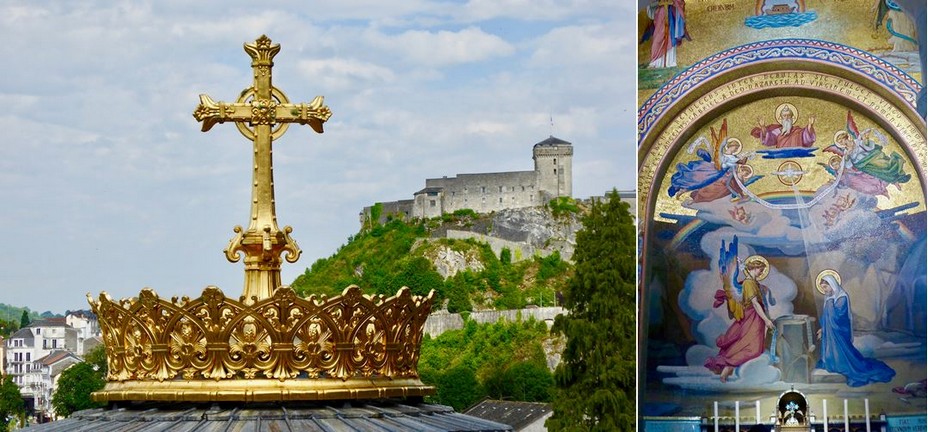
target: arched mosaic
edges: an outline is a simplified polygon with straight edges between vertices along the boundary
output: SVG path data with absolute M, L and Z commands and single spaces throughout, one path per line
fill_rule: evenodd
M 641 414 L 661 416 L 708 416 L 717 400 L 727 407 L 739 401 L 762 410 L 764 418 L 775 409 L 777 395 L 793 388 L 808 396 L 812 408 L 822 407 L 823 400 L 848 397 L 852 413 L 863 414 L 865 399 L 874 413 L 925 413 L 925 399 L 906 392 L 925 383 L 926 305 L 926 274 L 925 123 L 912 107 L 921 86 L 908 75 L 866 52 L 826 42 L 792 39 L 749 44 L 712 56 L 675 76 L 639 109 L 639 205 L 641 245 L 640 377 Z

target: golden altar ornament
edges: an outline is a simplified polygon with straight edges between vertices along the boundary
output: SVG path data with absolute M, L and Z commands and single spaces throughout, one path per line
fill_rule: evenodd
M 284 93 L 270 83 L 273 58 L 281 48 L 264 35 L 243 47 L 252 59 L 254 85 L 245 89 L 235 103 L 216 102 L 204 94 L 193 114 L 205 133 L 215 125 L 231 121 L 254 146 L 251 216 L 247 230 L 238 225 L 225 253 L 228 260 L 236 263 L 244 252 L 245 280 L 243 294 L 235 300 L 213 286 L 205 288 L 199 298 L 163 299 L 146 287 L 137 298 L 114 301 L 105 292 L 88 300 L 100 323 L 107 357 L 108 372 L 106 388 L 91 395 L 95 401 L 263 401 L 367 399 L 432 395 L 435 389 L 420 382 L 417 370 L 422 332 L 435 294 L 414 297 L 405 286 L 393 297 L 363 295 L 359 286 L 348 286 L 341 295 L 330 298 L 324 295 L 302 298 L 280 282 L 281 255 L 292 263 L 298 259 L 301 251 L 290 235 L 292 227 L 278 228 L 275 209 L 271 143 L 285 132 L 290 123 L 308 124 L 320 134 L 331 113 L 319 95 L 309 104 L 291 104 Z

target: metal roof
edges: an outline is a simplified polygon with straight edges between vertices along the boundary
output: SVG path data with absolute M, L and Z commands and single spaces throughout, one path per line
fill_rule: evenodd
M 427 187 L 413 194 L 415 195 L 426 194 L 433 195 L 443 191 L 445 189 L 442 187 L 438 187 L 432 186 L 434 187 Z
M 323 431 L 327 432 L 368 431 L 387 432 L 398 431 L 512 431 L 511 426 L 454 412 L 449 406 L 389 400 L 385 401 L 339 401 L 297 404 L 214 404 L 210 405 L 178 404 L 129 404 L 112 408 L 81 411 L 66 419 L 22 429 L 28 431 L 58 432 L 89 431 L 97 432 L 118 431 L 158 432 L 163 431 L 199 432 L 302 431 Z
M 569 145 L 571 145 L 571 143 L 551 135 L 549 138 L 535 144 L 533 147 L 546 146 Z
M 32 332 L 29 328 L 22 328 L 9 337 L 7 340 L 18 339 L 34 340 L 34 336 Z
M 531 402 L 507 401 L 486 399 L 466 410 L 465 414 L 510 425 L 516 430 L 520 430 L 533 423 L 545 417 L 552 412 L 552 405 L 547 403 Z
M 46 365 L 52 365 L 65 359 L 69 357 L 77 362 L 81 362 L 82 360 L 71 352 L 64 350 L 54 350 L 47 355 L 34 361 L 39 362 Z
M 62 327 L 71 328 L 73 327 L 66 323 L 66 317 L 51 317 L 37 320 L 30 323 L 27 327 Z

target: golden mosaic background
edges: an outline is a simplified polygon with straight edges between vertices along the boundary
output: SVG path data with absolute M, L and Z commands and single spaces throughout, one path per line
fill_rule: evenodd
M 807 127 L 810 114 L 815 116 L 816 147 L 815 158 L 792 159 L 801 163 L 807 173 L 797 185 L 801 191 L 813 191 L 833 177 L 816 163 L 826 163 L 833 154 L 820 151 L 832 144 L 835 132 L 846 129 L 847 108 L 837 103 L 809 97 L 790 97 L 768 98 L 735 108 L 724 113 L 699 130 L 677 153 L 662 180 L 657 205 L 658 211 L 677 214 L 696 214 L 693 210 L 681 206 L 688 193 L 681 194 L 676 198 L 669 197 L 666 192 L 670 185 L 670 178 L 676 171 L 676 164 L 696 160 L 698 156 L 686 153 L 686 147 L 698 137 L 703 136 L 711 140 L 710 126 L 718 131 L 724 118 L 728 120 L 728 136 L 740 139 L 744 146 L 743 152 L 765 149 L 750 133 L 760 119 L 765 124 L 776 123 L 774 111 L 781 103 L 788 102 L 796 106 L 799 112 L 798 126 Z M 860 111 L 850 110 L 860 131 L 873 127 L 887 137 L 888 144 L 884 149 L 885 153 L 897 152 L 906 159 L 905 172 L 913 176 L 899 191 L 895 186 L 888 186 L 890 198 L 878 196 L 878 208 L 885 209 L 917 201 L 919 206 L 908 210 L 904 213 L 914 213 L 926 210 L 925 197 L 914 165 L 903 149 L 889 133 L 869 119 Z M 772 173 L 787 159 L 761 159 L 759 155 L 748 163 L 754 167 L 755 174 L 768 174 L 748 187 L 759 196 L 769 192 L 788 190 Z
M 818 19 L 798 27 L 787 27 L 756 29 L 745 26 L 744 19 L 754 15 L 755 2 L 742 0 L 686 0 L 686 25 L 692 40 L 683 42 L 677 50 L 677 66 L 684 68 L 720 51 L 749 43 L 775 39 L 794 38 L 816 39 L 834 42 L 876 53 L 891 50 L 890 35 L 884 25 L 874 29 L 877 0 L 806 0 L 806 9 L 817 13 Z M 648 64 L 650 52 L 650 40 L 638 46 L 638 65 Z M 638 13 L 638 41 L 649 22 L 645 9 Z M 646 100 L 659 86 L 639 90 L 638 99 L 640 103 Z M 921 73 L 913 73 L 913 77 L 921 82 Z

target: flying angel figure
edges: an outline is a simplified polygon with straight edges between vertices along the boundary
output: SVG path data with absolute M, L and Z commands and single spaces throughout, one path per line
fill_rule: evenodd
M 677 165 L 677 171 L 671 178 L 671 185 L 668 189 L 668 193 L 672 198 L 691 191 L 688 202 L 709 202 L 725 197 L 740 199 L 744 196 L 743 190 L 733 176 L 738 176 L 745 187 L 763 177 L 753 175 L 753 169 L 746 162 L 754 157 L 754 153 L 742 153 L 743 145 L 739 139 L 727 135 L 727 118 L 723 122 L 717 134 L 714 128 L 710 127 L 712 142 L 701 136 L 691 143 L 687 150 L 689 154 L 695 153 L 700 159 Z
M 850 109 L 847 115 L 846 130 L 835 132 L 834 143 L 822 150 L 839 156 L 843 162 L 836 168 L 830 161 L 828 165 L 818 163 L 839 180 L 839 185 L 853 189 L 864 194 L 889 196 L 887 186 L 892 184 L 901 189 L 900 185 L 909 181 L 911 176 L 904 171 L 905 160 L 900 154 L 894 151 L 889 155 L 883 152 L 883 148 L 888 144 L 885 136 L 874 128 L 869 128 L 859 131 Z M 843 168 L 843 173 L 839 176 L 840 168 Z

